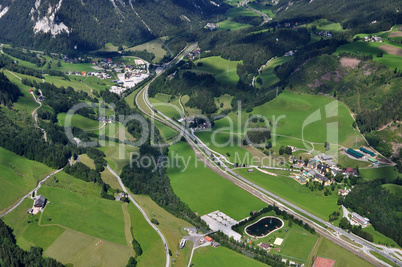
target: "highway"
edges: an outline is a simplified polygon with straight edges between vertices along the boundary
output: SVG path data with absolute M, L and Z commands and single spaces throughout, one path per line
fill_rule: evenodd
M 402 261 L 390 255 L 390 253 L 395 254 L 395 249 L 388 248 L 384 246 L 375 246 L 369 242 L 359 237 L 349 233 L 340 228 L 333 225 L 310 213 L 278 196 L 261 187 L 254 184 L 245 178 L 239 175 L 234 171 L 226 166 L 219 157 L 214 157 L 214 160 L 211 160 L 211 156 L 217 153 L 206 146 L 191 132 L 178 123 L 159 111 L 156 113 L 154 112 L 155 108 L 149 101 L 148 96 L 148 88 L 152 81 L 137 94 L 135 101 L 142 112 L 153 118 L 178 131 L 187 141 L 192 147 L 196 154 L 206 165 L 225 178 L 231 181 L 243 189 L 258 197 L 266 202 L 270 200 L 281 203 L 282 208 L 296 215 L 304 221 L 310 222 L 317 232 L 318 232 L 334 241 L 337 239 L 336 243 L 341 244 L 346 248 L 355 254 L 362 256 L 361 252 L 364 252 L 365 259 L 375 263 L 380 266 L 379 262 L 384 266 L 391 266 L 386 263 L 381 261 L 371 254 L 370 251 L 374 251 L 391 261 L 402 267 Z M 340 235 L 344 235 L 355 243 L 360 244 L 362 248 L 355 247 L 346 241 L 340 238 Z M 138 104 L 141 97 L 146 104 L 148 110 Z M 183 50 L 184 55 L 180 57 L 179 61 L 191 50 L 191 46 Z M 326 228 L 335 232 L 335 234 L 330 234 Z M 327 227 L 322 227 L 318 222 Z M 292 210 L 285 208 L 289 206 Z M 161 75 L 164 70 L 157 75 Z
M 150 226 L 158 233 L 161 238 L 165 248 L 166 258 L 166 267 L 169 267 L 170 263 L 170 258 L 168 245 L 166 239 L 162 233 L 155 224 L 153 224 L 139 204 L 135 201 L 125 187 L 119 176 L 111 169 L 109 165 L 107 165 L 107 168 L 117 179 L 124 192 L 127 193 L 128 196 L 130 200 L 140 211 Z

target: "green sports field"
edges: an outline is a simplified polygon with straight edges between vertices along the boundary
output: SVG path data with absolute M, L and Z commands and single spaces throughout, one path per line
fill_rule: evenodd
M 0 166 L 1 170 L 0 181 L 1 185 L 0 190 L 0 211 L 2 214 L 4 210 L 14 204 L 25 195 L 36 187 L 37 182 L 41 180 L 54 171 L 54 170 L 39 162 L 29 160 L 23 157 L 17 155 L 3 148 L 0 148 Z
M 174 161 L 172 165 L 168 169 L 168 175 L 170 179 L 173 190 L 192 210 L 198 212 L 201 216 L 216 210 L 220 210 L 236 220 L 242 219 L 248 216 L 251 210 L 258 210 L 265 206 L 264 203 L 245 191 L 225 179 L 203 165 L 196 157 L 190 146 L 187 143 L 181 142 L 174 145 L 169 148 L 169 158 L 176 154 L 180 157 L 178 161 Z M 189 167 L 185 168 L 183 162 L 187 163 Z
M 198 267 L 202 267 L 219 266 L 223 267 L 244 266 L 262 267 L 267 265 L 238 253 L 225 247 L 221 247 L 215 248 L 210 246 L 206 247 L 203 247 L 195 250 L 194 253 L 191 266 Z
M 330 214 L 339 208 L 337 204 L 338 197 L 335 190 L 330 196 L 324 196 L 323 192 L 317 191 L 312 192 L 305 186 L 301 185 L 293 179 L 288 177 L 278 175 L 276 176 L 269 175 L 256 170 L 250 173 L 248 173 L 247 169 L 239 169 L 235 171 L 250 181 L 296 205 L 313 214 L 325 220 L 328 220 Z

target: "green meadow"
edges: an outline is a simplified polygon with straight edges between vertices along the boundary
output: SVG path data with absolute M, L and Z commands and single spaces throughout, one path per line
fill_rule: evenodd
M 69 228 L 98 238 L 103 239 L 120 244 L 125 245 L 126 243 L 124 232 L 124 222 L 121 209 L 121 203 L 104 199 L 96 198 L 90 198 L 78 193 L 73 193 L 66 189 L 43 186 L 38 192 L 46 197 L 50 202 L 44 211 L 42 225 L 53 224 L 58 224 Z M 51 222 L 46 219 L 51 217 Z
M 393 70 L 401 67 L 401 57 L 396 55 L 389 54 L 384 51 L 379 49 L 379 47 L 385 44 L 390 44 L 388 45 L 396 46 L 395 44 L 388 41 L 384 39 L 383 43 L 379 43 L 359 41 L 354 42 L 343 45 L 337 48 L 335 54 L 338 54 L 342 52 L 357 54 L 368 55 L 373 55 L 373 60 L 379 63 L 383 64 L 387 66 Z M 381 52 L 383 53 L 383 57 L 377 57 L 377 54 Z M 401 48 L 400 46 L 397 47 Z
M 236 7 L 227 10 L 225 15 L 230 18 L 232 18 L 242 16 L 257 16 L 259 15 L 250 10 L 243 7 Z
M 218 210 L 222 211 L 234 219 L 239 220 L 247 217 L 251 210 L 258 210 L 265 206 L 264 203 L 250 194 L 214 172 L 197 159 L 190 146 L 187 143 L 181 142 L 174 145 L 169 148 L 169 157 L 175 156 L 175 153 L 179 158 L 173 161 L 173 166 L 169 166 L 167 173 L 170 179 L 173 190 L 192 210 L 197 212 L 202 215 Z M 187 168 L 184 167 L 184 163 L 188 164 Z
M 13 153 L 3 148 L 0 148 L 0 166 L 1 170 L 0 181 L 1 185 L 0 190 L 0 212 L 3 213 L 5 209 L 16 203 L 20 199 L 29 192 L 35 188 L 38 182 L 54 171 L 54 170 L 41 163 L 24 158 Z
M 79 128 L 83 130 L 93 130 L 98 128 L 104 124 L 101 122 L 84 117 L 78 114 L 74 114 L 72 117 L 71 122 L 71 126 Z M 67 114 L 65 113 L 58 113 L 57 116 L 58 122 L 60 126 L 64 127 Z
M 33 110 L 39 106 L 39 104 L 35 102 L 32 96 L 29 91 L 31 87 L 24 85 L 18 77 L 22 78 L 20 79 L 28 78 L 37 82 L 41 82 L 41 80 L 40 79 L 25 75 L 17 73 L 13 73 L 13 74 L 7 70 L 5 71 L 3 71 L 3 72 L 11 82 L 17 85 L 20 89 L 23 95 L 19 97 L 18 101 L 14 104 L 16 109 L 30 114 Z
M 270 18 L 273 18 L 275 16 L 273 12 L 272 11 L 272 6 L 268 6 L 264 4 L 267 4 L 271 2 L 266 1 L 268 2 L 252 2 L 248 4 L 249 6 L 266 14 L 269 15 Z
M 390 191 L 390 193 L 400 196 L 402 195 L 402 187 L 401 185 L 391 184 L 386 184 L 382 186 Z
M 242 29 L 247 28 L 252 26 L 248 24 L 243 24 L 233 21 L 229 19 L 226 20 L 222 21 L 218 23 L 219 27 L 219 30 L 228 30 L 233 31 Z
M 293 58 L 291 57 L 277 57 L 268 63 L 266 67 L 263 70 L 260 75 L 257 76 L 256 79 L 261 78 L 262 82 L 262 84 L 255 82 L 256 87 L 259 88 L 263 87 L 266 88 L 271 86 L 276 83 L 280 81 L 280 80 L 276 75 L 274 72 L 275 67 L 284 63 Z
M 155 56 L 153 63 L 159 62 L 165 55 L 168 52 L 162 48 L 164 43 L 167 39 L 169 37 L 162 37 L 155 39 L 140 45 L 125 49 L 127 51 L 141 51 L 145 50 L 150 53 L 153 53 Z
M 111 168 L 119 175 L 121 171 L 124 166 L 130 162 L 130 157 L 131 153 L 139 152 L 139 148 L 134 146 L 116 143 L 106 141 L 105 146 L 104 146 L 97 148 L 100 150 L 104 152 L 106 156 L 106 159 Z
M 340 208 L 337 204 L 338 197 L 335 190 L 331 195 L 325 197 L 322 191 L 315 191 L 313 192 L 303 185 L 301 185 L 293 179 L 288 177 L 279 175 L 275 176 L 263 173 L 255 169 L 250 173 L 245 169 L 238 169 L 235 171 L 250 181 L 282 198 L 319 217 L 324 220 L 328 220 L 331 213 L 338 210 Z
M 390 167 L 372 168 L 362 169 L 364 168 L 359 169 L 359 173 L 361 177 L 372 180 L 373 179 L 384 178 L 388 178 L 395 179 L 399 177 L 402 177 L 402 174 L 398 173 L 398 172 L 395 168 L 395 167 L 389 166 Z
M 397 247 L 400 248 L 400 246 L 392 239 L 375 230 L 373 226 L 371 225 L 369 226 L 364 228 L 364 232 L 365 231 L 373 235 L 374 241 L 374 243 L 380 244 L 379 243 L 383 244 L 387 244 L 387 246 Z M 394 186 L 398 186 L 400 187 L 402 186 L 396 185 Z M 388 185 L 387 183 L 386 187 Z
M 203 65 L 201 66 L 197 66 L 196 69 L 207 72 L 213 75 L 220 82 L 226 84 L 232 85 L 236 85 L 239 79 L 237 72 L 237 65 L 243 62 L 239 61 L 232 61 L 224 59 L 220 56 L 212 56 L 210 57 L 202 58 L 201 61 Z
M 314 25 L 318 31 L 330 31 L 335 35 L 341 33 L 345 31 L 342 27 L 340 23 L 336 23 L 329 21 L 326 19 L 320 19 L 306 25 L 306 26 L 309 30 Z
M 215 248 L 210 246 L 199 248 L 194 251 L 194 253 L 191 266 L 202 267 L 218 266 L 222 267 L 245 266 L 261 267 L 268 266 L 263 263 L 248 257 L 222 246 Z
M 374 266 L 361 258 L 345 249 L 339 246 L 327 239 L 322 237 L 319 242 L 316 248 L 314 253 L 314 257 L 323 257 L 328 259 L 335 260 L 335 267 L 345 267 L 366 266 Z
M 250 114 L 257 115 L 258 117 L 263 116 L 274 125 L 278 125 L 275 133 L 272 129 L 272 133 L 299 138 L 303 138 L 308 141 L 320 143 L 324 143 L 327 139 L 327 123 L 337 123 L 338 139 L 338 143 L 347 146 L 353 144 L 356 135 L 360 136 L 360 133 L 352 127 L 353 120 L 348 110 L 343 103 L 336 101 L 330 97 L 304 94 L 298 94 L 287 91 L 283 91 L 278 97 L 271 101 L 260 106 L 254 108 Z M 232 132 L 239 133 L 244 133 L 249 114 L 241 110 L 241 115 L 237 113 L 232 112 L 225 118 L 216 121 L 213 130 L 220 131 L 228 131 L 231 126 L 231 121 L 233 128 Z M 331 129 L 328 135 L 333 136 L 334 132 Z M 337 111 L 339 116 L 333 116 Z M 278 123 L 273 122 L 274 118 Z M 266 123 L 261 123 L 261 125 L 266 125 Z

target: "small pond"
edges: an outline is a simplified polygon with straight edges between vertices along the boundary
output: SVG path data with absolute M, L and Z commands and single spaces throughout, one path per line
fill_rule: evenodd
M 262 218 L 256 222 L 250 225 L 245 228 L 245 231 L 248 235 L 257 237 L 263 237 L 267 235 L 273 231 L 282 227 L 283 227 L 283 221 L 278 218 L 274 217 L 266 217 Z

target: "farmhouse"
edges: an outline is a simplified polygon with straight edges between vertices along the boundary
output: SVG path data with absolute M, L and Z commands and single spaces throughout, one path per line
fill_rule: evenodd
M 215 249 L 216 248 L 220 246 L 220 243 L 216 242 L 212 242 L 211 246 L 212 245 Z
M 368 226 L 370 221 L 369 219 L 362 216 L 355 212 L 354 211 L 351 215 L 353 221 L 357 223 L 363 227 Z
M 208 242 L 212 242 L 213 240 L 211 237 L 207 236 L 206 235 L 205 240 Z
M 218 24 L 211 23 L 207 23 L 207 25 L 203 28 L 208 29 L 212 31 L 216 30 L 220 27 L 219 26 Z
M 258 246 L 259 246 L 265 250 L 268 250 L 270 248 L 270 244 L 264 243 L 259 243 Z
M 43 195 L 39 195 L 35 200 L 34 203 L 34 207 L 38 208 L 42 208 L 44 207 L 46 203 L 46 199 Z
M 182 239 L 180 242 L 179 247 L 181 249 L 183 249 L 186 243 L 186 239 Z

